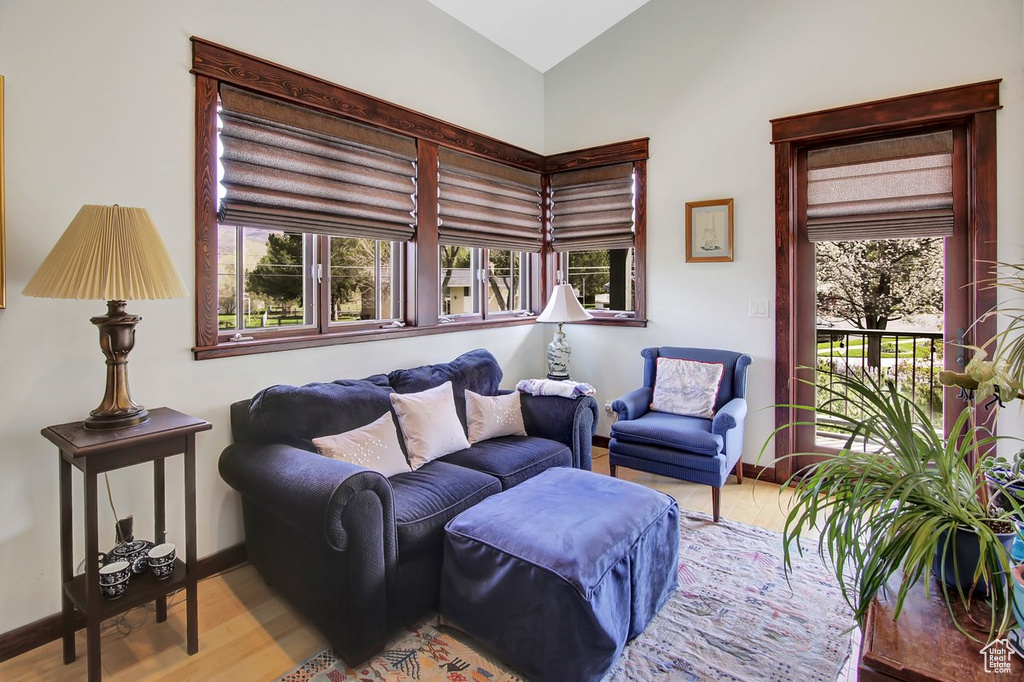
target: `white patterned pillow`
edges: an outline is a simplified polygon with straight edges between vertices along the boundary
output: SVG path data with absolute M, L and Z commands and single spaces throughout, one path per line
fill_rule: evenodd
M 390 397 L 405 443 L 409 463 L 414 471 L 436 458 L 471 447 L 456 411 L 452 382 L 448 381 L 438 386 L 420 392 L 403 394 L 391 393 Z
M 338 459 L 376 471 L 386 476 L 412 471 L 400 446 L 393 414 L 389 411 L 373 422 L 365 426 L 335 435 L 315 438 L 312 441 L 321 455 Z
M 517 391 L 509 394 L 496 396 L 483 396 L 469 390 L 465 390 L 468 439 L 471 444 L 501 436 L 514 435 L 526 436 L 521 406 L 520 393 Z
M 714 408 L 724 371 L 724 363 L 709 363 L 675 358 L 657 357 L 655 384 L 651 409 L 686 416 L 713 418 Z

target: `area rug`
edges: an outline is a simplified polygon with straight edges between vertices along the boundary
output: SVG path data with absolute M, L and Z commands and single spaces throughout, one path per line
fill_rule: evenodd
M 682 512 L 678 590 L 643 633 L 629 644 L 605 677 L 605 682 L 648 681 L 833 682 L 842 670 L 850 649 L 852 615 L 833 576 L 812 549 L 793 557 L 793 570 L 788 583 L 783 571 L 781 537 L 778 533 L 724 519 L 716 525 L 704 514 Z M 380 654 L 354 669 L 347 666 L 327 648 L 277 680 L 284 682 L 388 681 L 509 682 L 524 680 L 463 632 L 438 625 L 436 614 L 398 634 Z

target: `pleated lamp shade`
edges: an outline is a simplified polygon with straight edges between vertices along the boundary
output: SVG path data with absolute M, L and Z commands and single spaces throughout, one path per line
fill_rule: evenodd
M 180 298 L 188 296 L 188 292 L 148 211 L 143 208 L 114 206 L 85 205 L 80 210 L 22 292 L 33 297 L 118 301 Z
M 582 307 L 572 289 L 571 285 L 567 283 L 555 285 L 550 299 L 544 310 L 537 318 L 537 322 L 547 322 L 558 323 L 582 321 L 594 317 Z

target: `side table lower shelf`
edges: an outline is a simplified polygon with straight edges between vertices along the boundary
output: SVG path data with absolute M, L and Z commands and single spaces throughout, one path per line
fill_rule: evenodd
M 184 560 L 176 559 L 174 570 L 167 579 L 159 580 L 149 571 L 131 577 L 125 593 L 116 599 L 102 598 L 98 616 L 102 620 L 112 617 L 137 606 L 151 601 L 163 599 L 169 592 L 186 588 L 187 570 Z M 79 574 L 70 581 L 64 584 L 64 589 L 68 597 L 79 611 L 87 613 L 87 579 L 85 574 Z M 99 590 L 99 584 L 94 587 Z

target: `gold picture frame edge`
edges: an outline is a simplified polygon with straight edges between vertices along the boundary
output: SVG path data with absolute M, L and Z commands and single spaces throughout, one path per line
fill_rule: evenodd
M 733 262 L 735 255 L 734 230 L 734 198 L 724 198 L 685 203 L 685 262 L 705 263 L 716 262 Z M 692 209 L 697 208 L 708 207 L 711 206 L 727 206 L 728 220 L 728 233 L 729 255 L 703 257 L 693 257 L 692 252 Z

